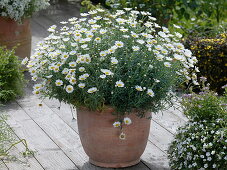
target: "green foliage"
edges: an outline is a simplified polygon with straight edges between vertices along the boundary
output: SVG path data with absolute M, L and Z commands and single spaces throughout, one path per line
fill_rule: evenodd
M 175 170 L 182 169 L 186 170 L 209 169 L 214 169 L 225 170 L 227 167 L 227 140 L 226 142 L 227 136 L 227 119 L 220 118 L 218 119 L 213 119 L 208 121 L 206 120 L 201 120 L 197 122 L 190 121 L 184 126 L 178 129 L 177 133 L 174 140 L 169 147 L 168 156 L 171 169 Z
M 153 17 L 148 17 L 146 12 L 141 13 L 137 11 L 119 11 L 112 14 L 98 8 L 97 11 L 91 11 L 88 13 L 82 13 L 81 16 L 89 16 L 89 18 L 83 17 L 78 20 L 74 18 L 68 20 L 61 31 L 54 26 L 48 29 L 51 33 L 45 41 L 40 43 L 37 51 L 28 63 L 29 70 L 33 77 L 38 77 L 44 80 L 43 82 L 34 86 L 33 94 L 39 94 L 60 100 L 74 105 L 78 107 L 82 106 L 94 110 L 102 109 L 105 105 L 113 107 L 120 114 L 125 114 L 135 109 L 141 112 L 149 110 L 155 112 L 164 107 L 166 102 L 170 102 L 172 97 L 169 93 L 175 85 L 179 83 L 189 76 L 186 67 L 194 67 L 195 57 L 191 56 L 191 52 L 185 48 L 180 42 L 181 35 L 176 33 L 171 34 L 166 27 L 162 27 L 153 21 Z M 143 15 L 146 21 L 137 19 L 139 14 Z M 139 23 L 144 22 L 144 25 Z
M 19 62 L 18 57 L 15 56 L 14 50 L 8 50 L 4 47 L 0 47 L 0 102 L 6 102 L 13 99 L 17 96 L 20 95 L 22 95 L 23 89 L 24 79 L 23 74 L 21 70 L 21 66 Z
M 210 84 L 210 88 L 215 91 L 219 93 L 223 93 L 223 89 L 221 87 L 225 85 L 227 82 L 227 68 L 226 70 L 227 64 L 227 34 L 223 33 L 216 37 L 217 38 L 188 37 L 184 43 L 186 47 L 190 49 L 192 51 L 193 55 L 197 56 L 198 63 L 196 64 L 198 68 L 199 66 L 200 73 L 198 73 L 198 76 L 205 76 Z
M 209 90 L 209 88 L 205 86 L 206 78 L 201 76 L 202 86 L 202 91 L 199 95 L 194 93 L 185 95 L 182 100 L 182 105 L 184 113 L 189 117 L 189 122 L 184 126 L 179 128 L 176 134 L 174 139 L 170 145 L 168 151 L 168 157 L 170 161 L 170 167 L 173 169 L 183 169 L 187 170 L 192 169 L 218 169 L 223 170 L 227 168 L 227 139 L 227 93 L 225 95 L 221 97 Z M 227 86 L 225 86 L 226 90 L 227 91 Z
M 96 1 L 98 0 L 91 0 L 94 2 L 99 2 L 103 5 L 109 7 L 113 9 L 132 8 L 135 9 L 135 8 L 140 11 L 147 11 L 152 13 L 152 16 L 156 17 L 161 24 L 167 24 L 170 20 L 181 25 L 182 20 L 186 20 L 186 21 L 196 17 L 196 20 L 207 18 L 214 22 L 218 23 L 226 19 L 227 15 L 227 1 L 225 0 L 209 0 L 205 1 L 199 0 L 147 0 L 102 0 Z M 88 0 L 84 1 L 88 2 Z
M 219 118 L 227 118 L 227 109 L 226 105 L 227 99 L 227 94 L 221 97 L 217 95 L 218 94 L 214 92 L 209 89 L 209 86 L 205 86 L 206 79 L 205 77 L 201 77 L 201 86 L 202 90 L 199 94 L 193 93 L 184 95 L 181 103 L 183 108 L 184 114 L 188 116 L 191 119 L 195 121 L 206 120 L 213 120 Z

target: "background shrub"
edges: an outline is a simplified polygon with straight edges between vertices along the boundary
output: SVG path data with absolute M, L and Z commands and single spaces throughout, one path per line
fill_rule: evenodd
M 181 103 L 183 108 L 184 113 L 189 117 L 189 122 L 187 122 L 185 126 L 183 126 L 178 129 L 174 139 L 170 145 L 168 150 L 168 154 L 169 162 L 171 169 L 182 169 L 186 170 L 193 169 L 218 169 L 222 170 L 226 169 L 227 165 L 227 139 L 226 141 L 227 135 L 227 84 L 225 87 L 225 92 L 226 92 L 224 96 L 218 96 L 212 91 L 210 91 L 208 86 L 205 86 L 206 78 L 201 76 L 202 91 L 198 94 L 193 93 L 184 95 Z
M 159 24 L 167 26 L 169 22 L 169 25 L 176 24 L 181 25 L 184 29 L 194 30 L 196 25 L 199 30 L 201 29 L 215 26 L 227 21 L 227 0 L 205 0 L 207 1 L 199 0 L 141 0 L 83 0 L 81 4 L 90 8 L 94 7 L 88 2 L 92 2 L 96 4 L 99 3 L 105 7 L 112 10 L 121 9 L 126 7 L 135 9 L 143 11 L 147 11 L 151 13 L 153 17 L 156 17 Z M 187 30 L 185 33 L 189 33 Z
M 227 84 L 227 33 L 222 33 L 224 34 L 221 34 L 215 38 L 208 38 L 192 37 L 188 37 L 184 43 L 186 47 L 187 48 L 191 50 L 194 56 L 195 55 L 196 56 L 198 60 L 197 67 L 199 67 L 200 73 L 198 73 L 198 76 L 205 76 L 210 84 L 210 88 L 215 91 L 219 93 L 223 93 L 224 89 L 220 88 L 226 84 Z
M 204 120 L 204 121 L 193 122 L 193 121 L 188 122 L 186 125 L 178 129 L 177 133 L 174 140 L 171 144 L 168 151 L 168 156 L 171 169 L 175 170 L 181 169 L 185 170 L 208 169 L 214 169 L 225 170 L 227 166 L 227 142 L 226 140 L 227 136 L 227 132 L 226 127 L 227 123 L 226 119 L 221 118 L 216 120 L 208 121 Z
M 15 54 L 14 50 L 8 50 L 4 47 L 1 47 L 0 45 L 0 102 L 6 102 L 14 98 L 19 95 L 22 95 L 24 80 L 23 74 L 21 70 L 21 66 L 17 56 L 15 56 Z

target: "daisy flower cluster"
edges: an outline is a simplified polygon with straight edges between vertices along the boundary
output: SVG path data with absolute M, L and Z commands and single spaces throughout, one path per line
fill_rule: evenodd
M 19 21 L 23 18 L 28 17 L 30 17 L 33 13 L 46 8 L 48 5 L 49 7 L 49 0 L 1 0 L 0 3 L 0 16 L 7 17 L 8 17 L 15 20 L 15 21 Z
M 33 93 L 55 98 L 62 101 L 78 106 L 86 107 L 92 110 L 99 110 L 105 105 L 113 107 L 116 111 L 117 117 L 114 126 L 116 126 L 118 121 L 123 122 L 125 113 L 129 113 L 134 109 L 139 110 L 141 118 L 147 110 L 158 111 L 170 99 L 168 95 L 172 87 L 184 80 L 189 80 L 197 84 L 196 74 L 190 70 L 200 71 L 193 66 L 198 60 L 193 56 L 190 50 L 184 48 L 184 45 L 180 42 L 181 34 L 176 32 L 172 33 L 166 28 L 155 23 L 156 19 L 146 12 L 140 12 L 127 8 L 123 10 L 118 10 L 114 13 L 107 12 L 102 9 L 97 9 L 86 13 L 82 13 L 80 18 L 71 18 L 67 21 L 60 22 L 62 24 L 58 29 L 55 24 L 49 28 L 50 35 L 39 43 L 35 53 L 29 60 L 27 65 L 34 81 L 38 79 L 43 81 L 35 85 Z M 142 14 L 143 18 L 139 18 Z
M 206 169 L 218 169 L 222 170 L 226 169 L 227 165 L 227 133 L 226 126 L 227 124 L 226 119 L 218 119 L 211 121 L 206 121 L 206 120 L 195 122 L 190 121 L 183 127 L 179 128 L 179 129 L 174 140 L 171 144 L 168 151 L 168 157 L 170 160 L 170 165 L 172 169 L 197 169 L 201 170 Z

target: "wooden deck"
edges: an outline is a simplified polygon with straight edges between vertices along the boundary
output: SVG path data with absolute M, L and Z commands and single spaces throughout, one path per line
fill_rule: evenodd
M 81 145 L 78 133 L 77 124 L 77 120 L 72 120 L 72 116 L 70 108 L 67 104 L 62 104 L 59 110 L 59 102 L 55 100 L 49 100 L 47 99 L 42 102 L 42 106 L 38 106 L 41 102 L 38 98 L 31 93 L 33 83 L 29 81 L 28 85 L 25 90 L 26 94 L 24 97 L 8 104 L 4 107 L 0 109 L 0 113 L 5 113 L 9 115 L 8 123 L 15 131 L 16 137 L 22 139 L 22 138 L 26 139 L 29 145 L 29 148 L 36 152 L 33 158 L 27 158 L 19 157 L 20 160 L 25 163 L 2 161 L 0 159 L 0 169 L 3 170 L 56 170 L 74 170 L 78 169 L 85 170 L 108 170 L 104 168 L 95 167 L 88 162 L 88 158 Z M 168 145 L 172 139 L 177 127 L 184 124 L 187 120 L 179 111 L 170 108 L 169 110 L 153 116 L 151 124 L 151 129 L 148 143 L 140 163 L 134 167 L 124 168 L 121 170 L 150 170 L 169 169 L 166 152 Z M 79 12 L 79 4 L 77 3 L 71 4 L 64 1 L 60 1 L 61 3 L 52 6 L 50 9 L 46 10 L 33 18 L 31 22 L 33 39 L 32 42 L 32 50 L 34 53 L 35 44 L 44 37 L 48 35 L 46 29 L 50 26 L 65 20 L 73 16 L 78 16 Z M 12 151 L 13 154 L 18 155 L 25 147 L 21 144 L 16 146 Z M 28 74 L 26 76 L 28 80 L 30 80 Z

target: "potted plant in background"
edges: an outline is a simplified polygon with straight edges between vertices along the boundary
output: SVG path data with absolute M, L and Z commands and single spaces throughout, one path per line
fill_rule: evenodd
M 7 47 L 1 47 L 0 45 L 0 105 L 14 99 L 23 94 L 23 90 L 24 84 L 25 83 L 24 76 L 21 70 L 21 66 L 20 62 L 15 54 L 14 48 L 13 50 L 9 50 L 5 48 Z
M 6 0 L 0 1 L 0 45 L 3 46 L 7 46 L 7 48 L 11 49 L 16 46 L 18 47 L 16 50 L 16 55 L 17 55 L 22 58 L 29 57 L 30 57 L 31 49 L 31 39 L 30 22 L 29 18 L 31 17 L 33 13 L 45 8 L 49 5 L 48 0 Z
M 71 104 L 77 108 L 78 125 L 81 141 L 85 151 L 93 164 L 104 167 L 124 167 L 131 166 L 138 163 L 146 145 L 149 133 L 150 123 L 151 111 L 156 112 L 165 107 L 165 104 L 171 102 L 171 91 L 174 86 L 184 80 L 192 78 L 196 85 L 196 74 L 189 75 L 187 69 L 192 68 L 197 60 L 191 54 L 179 41 L 182 35 L 176 32 L 171 34 L 166 27 L 162 27 L 155 23 L 155 18 L 151 17 L 149 12 L 140 12 L 127 8 L 124 10 L 120 10 L 113 14 L 106 12 L 102 9 L 98 9 L 87 13 L 81 13 L 81 18 L 72 18 L 67 21 L 61 22 L 63 26 L 58 29 L 54 25 L 49 28 L 50 35 L 39 43 L 35 53 L 28 62 L 27 66 L 34 80 L 40 79 L 43 81 L 33 86 L 35 87 L 33 93 L 43 97 L 56 98 L 61 102 L 65 102 Z M 24 64 L 29 59 L 24 59 Z M 142 15 L 143 19 L 138 18 Z

